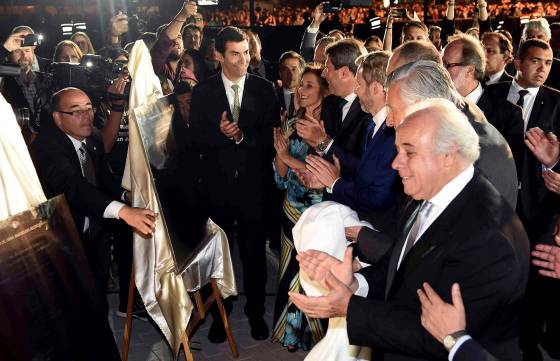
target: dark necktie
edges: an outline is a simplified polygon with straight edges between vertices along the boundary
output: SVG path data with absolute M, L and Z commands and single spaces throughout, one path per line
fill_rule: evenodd
M 348 101 L 344 99 L 341 99 L 339 103 L 340 114 L 340 118 L 339 119 L 341 125 L 343 121 L 344 120 L 343 113 L 343 109 L 345 105 L 346 105 Z
M 85 143 L 82 142 L 79 151 L 79 158 L 82 169 L 84 176 L 89 183 L 94 186 L 96 185 L 96 180 L 94 166 L 91 157 L 87 151 Z
M 294 115 L 295 111 L 294 96 L 294 92 L 290 93 L 290 103 L 288 109 L 288 118 L 290 118 Z
M 519 98 L 516 104 L 517 105 L 521 107 L 523 110 L 524 102 L 524 98 L 529 92 L 528 90 L 522 89 L 523 90 L 519 90 L 518 95 L 519 93 Z
M 375 123 L 372 119 L 369 123 L 368 121 L 367 136 L 366 143 L 366 149 L 372 141 L 376 124 Z

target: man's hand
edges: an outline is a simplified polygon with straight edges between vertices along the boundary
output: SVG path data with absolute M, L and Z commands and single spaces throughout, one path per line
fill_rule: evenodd
M 186 0 L 188 1 L 185 1 L 181 10 L 181 15 L 185 17 L 186 20 L 197 13 L 197 4 L 196 2 L 191 0 Z
M 560 194 L 560 174 L 551 170 L 545 170 L 542 174 L 546 188 L 550 191 L 555 193 Z
M 362 226 L 353 226 L 351 227 L 345 227 L 345 235 L 347 239 L 352 241 L 356 241 L 360 231 L 362 228 Z
M 119 37 L 123 34 L 127 32 L 128 32 L 128 16 L 119 11 L 116 15 L 110 18 L 111 35 Z
M 220 130 L 226 137 L 234 140 L 237 142 L 241 141 L 242 136 L 242 132 L 238 126 L 238 124 L 234 122 L 228 120 L 226 110 L 222 114 L 220 121 Z
M 526 145 L 541 163 L 548 167 L 552 167 L 560 158 L 560 144 L 556 136 L 552 133 L 545 134 L 543 130 L 538 127 L 529 129 L 526 133 L 525 140 Z
M 304 119 L 298 119 L 296 125 L 297 134 L 307 143 L 314 148 L 328 136 L 325 130 L 323 121 L 320 121 L 314 118 L 310 115 L 306 114 Z
M 333 184 L 340 176 L 340 170 L 341 168 L 340 163 L 337 157 L 333 156 L 334 160 L 334 164 L 333 164 L 322 158 L 318 156 L 312 155 L 308 155 L 306 158 L 307 168 L 318 180 L 324 186 L 330 188 Z
M 309 27 L 313 29 L 319 29 L 320 25 L 327 17 L 327 16 L 323 11 L 323 7 L 324 3 L 320 3 L 320 4 L 316 6 L 311 15 L 312 17 L 312 21 Z
M 560 279 L 560 247 L 550 245 L 540 244 L 536 244 L 535 249 L 531 253 L 533 257 L 532 263 L 536 266 L 543 268 L 539 269 L 539 273 L 544 276 L 553 278 Z
M 460 290 L 459 284 L 453 283 L 451 291 L 453 304 L 445 303 L 431 287 L 428 283 L 423 283 L 424 290 L 418 288 L 417 292 L 421 303 L 422 314 L 421 315 L 421 324 L 430 334 L 440 342 L 449 334 L 466 329 L 466 319 L 465 312 Z
M 22 41 L 24 40 L 25 34 L 21 33 L 16 33 L 9 35 L 9 36 L 3 44 L 4 48 L 10 52 L 12 52 L 21 48 Z
M 313 189 L 323 189 L 324 187 L 322 183 L 308 170 L 305 168 L 301 168 L 303 169 L 293 169 L 294 173 L 297 175 L 301 182 L 306 188 Z
M 352 271 L 352 248 L 346 248 L 343 262 L 340 261 L 324 252 L 313 250 L 302 252 L 296 257 L 300 263 L 301 270 L 305 272 L 311 279 L 320 282 L 329 292 L 326 296 L 318 297 L 310 297 L 297 293 L 289 292 L 289 296 L 296 306 L 310 317 L 319 318 L 342 317 L 346 316 L 348 305 L 353 292 L 349 286 L 356 290 L 357 286 Z
M 142 234 L 145 235 L 151 236 L 155 229 L 155 219 L 158 214 L 148 209 L 132 207 L 125 205 L 121 209 L 118 215 L 120 219 L 122 219 L 129 225 Z

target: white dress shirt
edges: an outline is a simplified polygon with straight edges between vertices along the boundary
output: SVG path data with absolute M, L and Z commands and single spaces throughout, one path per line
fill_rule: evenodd
M 235 94 L 234 90 L 232 88 L 232 84 L 237 84 L 239 87 L 238 91 L 239 105 L 241 108 L 245 81 L 247 76 L 243 76 L 238 83 L 234 83 L 225 76 L 222 71 L 221 75 L 229 105 L 231 113 L 233 114 Z M 241 138 L 238 142 L 236 140 L 236 144 L 240 144 L 244 139 L 243 132 Z
M 283 88 L 282 88 L 284 99 L 284 104 L 286 105 L 286 109 L 284 110 L 288 111 L 290 109 L 292 97 L 293 91 L 292 93 L 289 89 Z
M 530 118 L 536 96 L 539 90 L 539 87 L 534 87 L 524 88 L 519 85 L 515 79 L 514 79 L 511 84 L 507 98 L 507 100 L 514 104 L 518 103 L 519 97 L 519 90 L 526 90 L 530 92 L 524 96 L 524 101 L 523 110 L 524 130 L 524 134 L 527 129 L 528 122 Z
M 475 104 L 477 104 L 478 101 L 482 95 L 484 90 L 483 89 L 482 85 L 479 81 L 478 85 L 472 92 L 465 96 L 465 98 L 469 100 Z
M 119 219 L 118 215 L 124 204 L 118 201 L 113 201 L 105 208 L 103 216 L 104 218 L 108 218 Z M 76 152 L 78 159 L 80 159 L 80 149 L 82 144 L 86 145 L 86 140 L 80 141 L 67 134 L 65 135 L 71 140 Z M 89 228 L 89 217 L 85 217 L 84 224 L 83 233 Z M 81 169 L 83 177 L 85 177 L 84 171 L 85 170 Z
M 488 85 L 493 84 L 499 82 L 499 80 L 504 73 L 505 72 L 505 68 L 501 71 L 490 76 L 489 77 L 489 78 L 485 85 Z
M 465 187 L 474 176 L 474 167 L 471 165 L 444 186 L 435 196 L 428 200 L 433 206 L 431 211 L 428 217 L 419 230 L 414 244 L 420 239 L 423 234 Z M 369 291 L 369 286 L 364 276 L 356 272 L 355 276 L 358 282 L 358 290 L 355 294 L 363 295 L 363 294 L 367 295 Z M 398 269 L 403 258 L 405 247 L 407 242 L 405 242 L 401 251 L 397 267 Z

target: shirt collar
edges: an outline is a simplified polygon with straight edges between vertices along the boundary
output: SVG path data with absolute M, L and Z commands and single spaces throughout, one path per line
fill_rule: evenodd
M 505 67 L 503 70 L 492 75 L 488 77 L 489 79 L 487 83 L 493 83 L 498 82 L 498 81 L 501 77 L 505 71 Z
M 388 112 L 388 108 L 387 106 L 383 106 L 375 115 L 373 115 L 372 119 L 375 124 L 376 128 L 378 128 L 385 120 L 387 116 Z
M 39 62 L 38 61 L 37 56 L 34 56 L 34 60 L 32 66 L 32 71 L 36 72 L 40 72 Z
M 77 153 L 83 144 L 85 145 L 86 144 L 86 140 L 85 139 L 82 141 L 76 139 L 68 134 L 65 133 L 66 136 L 71 140 L 74 147 Z
M 479 82 L 477 87 L 470 93 L 466 96 L 464 97 L 467 99 L 476 104 L 481 96 L 483 92 L 483 89 L 481 83 Z
M 286 88 L 282 87 L 283 93 L 286 96 L 291 96 L 291 94 L 295 93 Z
M 436 195 L 429 200 L 433 204 L 442 210 L 446 208 L 456 197 L 465 187 L 468 183 L 474 176 L 474 169 L 473 165 L 470 165 L 458 175 L 444 186 Z
M 515 78 L 512 82 L 512 86 L 515 93 L 517 93 L 521 90 L 528 90 L 531 96 L 535 96 L 538 92 L 540 87 L 532 87 L 524 88 L 519 85 L 516 80 Z
M 347 103 L 345 104 L 349 105 L 347 104 L 352 104 L 352 103 L 355 99 L 358 96 L 354 93 L 352 93 L 350 94 L 345 97 L 344 96 L 344 101 L 345 99 Z
M 221 74 L 222 80 L 226 89 L 231 89 L 231 87 L 234 83 L 226 77 L 224 73 L 222 71 Z M 242 77 L 237 84 L 239 86 L 240 94 L 243 94 L 243 92 L 245 81 L 247 76 L 246 75 Z

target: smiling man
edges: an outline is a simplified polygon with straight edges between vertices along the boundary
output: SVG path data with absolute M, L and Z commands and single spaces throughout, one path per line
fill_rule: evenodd
M 279 108 L 272 83 L 262 78 L 247 73 L 250 57 L 247 35 L 236 27 L 225 27 L 218 34 L 215 41 L 222 72 L 198 84 L 193 90 L 190 117 L 190 128 L 195 151 L 199 153 L 199 168 L 191 170 L 199 173 L 202 196 L 205 200 L 209 216 L 227 233 L 230 244 L 238 243 L 243 268 L 244 286 L 247 299 L 245 311 L 249 319 L 252 337 L 260 341 L 268 337 L 268 327 L 263 319 L 264 311 L 266 272 L 265 242 L 266 238 L 264 226 L 269 213 L 266 208 L 269 187 L 273 184 L 272 161 L 274 152 L 272 127 L 279 124 Z M 226 338 L 220 317 L 214 312 L 214 320 L 208 336 L 211 341 L 217 343 L 224 342 Z
M 517 342 L 517 306 L 525 289 L 529 260 L 528 240 L 516 214 L 491 184 L 474 169 L 473 164 L 479 155 L 478 136 L 454 104 L 444 99 L 432 99 L 417 103 L 396 130 L 397 155 L 392 166 L 399 173 L 406 193 L 414 199 L 405 210 L 401 221 L 393 223 L 397 230 L 394 246 L 382 262 L 362 269 L 360 273 L 352 275 L 352 254 L 348 251 L 342 262 L 322 252 L 313 250 L 299 253 L 300 267 L 309 277 L 326 285 L 330 292 L 324 297 L 310 297 L 299 294 L 290 294 L 295 304 L 311 317 L 346 317 L 349 340 L 352 345 L 369 346 L 383 354 L 386 361 L 409 360 L 442 360 L 455 351 L 452 344 L 447 349 L 424 330 L 420 322 L 421 310 L 416 291 L 427 281 L 449 303 L 451 285 L 456 281 L 462 285 L 464 302 L 467 309 L 467 331 L 499 359 L 520 360 L 520 354 Z

